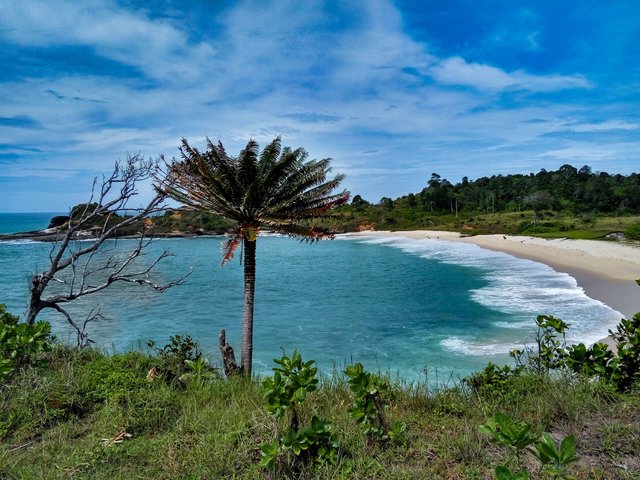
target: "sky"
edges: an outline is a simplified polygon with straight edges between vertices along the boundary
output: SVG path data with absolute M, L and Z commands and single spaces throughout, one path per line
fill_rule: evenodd
M 593 170 L 627 174 L 640 170 L 640 5 L 637 0 L 492 1 L 488 0 L 237 1 L 103 0 L 65 1 L 0 0 L 0 212 L 62 212 L 88 199 L 93 178 L 111 173 L 114 162 L 131 154 L 178 156 L 181 137 L 200 148 L 208 137 L 222 141 L 229 153 L 238 153 L 251 137 L 263 145 L 280 135 L 284 145 L 306 148 L 310 158 L 332 158 L 333 172 L 346 174 L 344 187 L 370 201 L 420 191 L 434 172 L 449 180 L 556 169 L 565 164 L 592 166 Z M 140 198 L 149 195 L 150 187 L 142 186 Z

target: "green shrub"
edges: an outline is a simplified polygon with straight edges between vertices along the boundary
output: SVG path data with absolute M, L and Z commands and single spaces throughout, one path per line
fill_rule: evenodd
M 517 365 L 540 375 L 548 375 L 551 370 L 556 369 L 563 366 L 566 355 L 566 338 L 565 333 L 569 325 L 559 318 L 547 315 L 539 315 L 536 319 L 537 330 L 533 346 L 525 345 L 524 350 L 516 349 L 509 353 L 516 361 Z M 561 334 L 561 340 L 557 338 Z
M 4 305 L 0 303 L 0 381 L 4 380 L 15 371 L 25 366 L 33 363 L 39 366 L 46 364 L 41 360 L 37 359 L 38 355 L 51 349 L 52 338 L 50 324 L 41 321 L 31 325 L 24 323 L 19 323 L 19 318 L 9 313 Z
M 362 431 L 368 439 L 382 441 L 390 440 L 400 441 L 404 440 L 405 424 L 395 423 L 389 426 L 383 412 L 386 399 L 389 395 L 390 387 L 388 382 L 380 376 L 366 371 L 360 362 L 345 368 L 344 372 L 349 378 L 348 382 L 351 390 L 354 395 L 354 402 L 350 410 L 350 414 L 358 423 Z
M 587 347 L 582 343 L 568 348 L 565 363 L 573 372 L 585 375 L 588 377 L 599 377 L 608 381 L 618 377 L 619 361 L 605 343 L 596 343 L 591 347 Z
M 170 337 L 169 342 L 163 348 L 157 348 L 153 340 L 148 341 L 148 347 L 156 353 L 161 363 L 157 366 L 158 372 L 167 382 L 171 383 L 185 379 L 184 375 L 193 372 L 194 368 L 204 367 L 201 362 L 198 364 L 191 364 L 187 362 L 199 362 L 202 356 L 198 346 L 191 336 L 174 335 Z
M 632 319 L 622 319 L 614 331 L 608 331 L 616 342 L 617 356 L 612 353 L 605 344 L 598 343 L 588 348 L 583 343 L 568 348 L 565 360 L 566 365 L 575 372 L 592 377 L 596 376 L 603 380 L 612 384 L 620 391 L 628 391 L 640 385 L 640 313 L 636 313 Z
M 640 223 L 631 226 L 626 229 L 624 233 L 626 239 L 631 240 L 640 240 Z
M 267 402 L 266 410 L 279 420 L 288 418 L 288 425 L 284 434 L 280 435 L 271 443 L 262 444 L 260 448 L 262 456 L 261 465 L 273 470 L 280 455 L 284 454 L 285 465 L 289 468 L 298 469 L 310 462 L 322 463 L 327 462 L 336 463 L 338 454 L 339 445 L 332 431 L 332 425 L 329 421 L 313 416 L 308 426 L 300 427 L 301 422 L 299 409 L 309 393 L 315 391 L 318 385 L 317 368 L 313 367 L 314 361 L 303 362 L 301 355 L 296 349 L 290 358 L 286 355 L 273 361 L 279 366 L 273 368 L 274 376 L 263 380 L 264 396 Z
M 616 382 L 619 388 L 622 392 L 640 384 L 640 313 L 636 313 L 632 319 L 622 319 L 614 331 L 610 331 L 611 335 L 616 342 L 619 371 L 620 376 Z
M 576 439 L 571 435 L 564 438 L 558 448 L 550 434 L 545 432 L 538 436 L 532 433 L 531 424 L 521 421 L 515 421 L 505 414 L 497 413 L 492 417 L 487 422 L 479 427 L 480 432 L 490 436 L 491 442 L 505 446 L 515 455 L 517 468 L 523 468 L 522 455 L 527 452 L 538 460 L 545 474 L 552 478 L 567 479 L 573 479 L 567 472 L 567 468 L 579 459 L 576 453 Z M 512 472 L 507 464 L 496 467 L 496 479 L 501 480 L 518 480 L 529 478 L 525 469 L 516 473 Z
M 474 373 L 462 380 L 463 384 L 467 385 L 475 393 L 482 395 L 502 395 L 507 393 L 512 390 L 513 378 L 519 375 L 524 367 L 520 366 L 513 368 L 507 365 L 500 367 L 490 362 L 482 371 Z
M 99 356 L 87 363 L 77 375 L 81 375 L 82 387 L 88 396 L 98 402 L 110 399 L 117 399 L 123 397 L 129 392 L 138 390 L 148 384 L 146 379 L 147 373 L 153 365 L 150 358 L 142 354 L 134 352 L 123 354 L 118 354 L 111 356 Z

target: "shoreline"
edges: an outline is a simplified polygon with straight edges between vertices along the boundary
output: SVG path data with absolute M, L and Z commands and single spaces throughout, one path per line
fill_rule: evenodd
M 456 232 L 420 230 L 418 231 L 369 231 L 349 233 L 348 236 L 382 236 L 391 237 L 395 236 L 416 239 L 434 239 L 475 244 L 482 248 L 506 253 L 516 257 L 530 260 L 545 264 L 557 271 L 568 274 L 573 277 L 588 296 L 603 303 L 628 318 L 640 311 L 640 286 L 634 281 L 640 278 L 640 248 L 609 242 L 593 240 L 547 239 L 537 237 L 498 235 L 462 236 Z

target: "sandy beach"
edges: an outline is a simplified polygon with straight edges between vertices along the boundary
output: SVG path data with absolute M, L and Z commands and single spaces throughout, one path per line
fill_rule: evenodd
M 400 236 L 417 239 L 436 239 L 459 242 L 473 243 L 483 248 L 507 253 L 517 257 L 528 259 L 546 264 L 557 271 L 566 273 L 572 276 L 591 298 L 599 300 L 628 317 L 640 311 L 640 287 L 634 281 L 640 277 L 640 248 L 633 247 L 614 242 L 587 240 L 551 239 L 522 236 L 486 235 L 472 236 L 461 236 L 458 232 L 425 231 L 370 231 L 348 234 L 352 236 Z

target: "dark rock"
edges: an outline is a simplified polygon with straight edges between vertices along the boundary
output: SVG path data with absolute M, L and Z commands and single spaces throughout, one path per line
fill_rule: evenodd
M 69 216 L 56 216 L 52 217 L 49 224 L 47 228 L 53 228 L 61 226 L 69 220 Z

